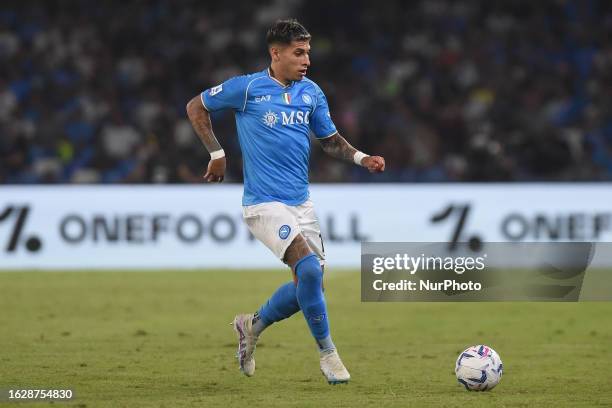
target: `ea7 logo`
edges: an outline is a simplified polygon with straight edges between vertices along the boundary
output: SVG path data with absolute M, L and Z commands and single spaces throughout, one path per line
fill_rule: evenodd
M 254 101 L 258 103 L 264 101 L 269 102 L 271 99 L 271 95 L 267 95 L 263 96 L 261 96 L 255 97 Z
M 210 89 L 210 93 L 209 91 L 210 96 L 213 96 L 221 92 L 222 90 L 223 84 L 216 86 Z

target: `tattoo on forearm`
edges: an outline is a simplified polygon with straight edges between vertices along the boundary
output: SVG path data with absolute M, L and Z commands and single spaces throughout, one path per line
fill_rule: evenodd
M 338 133 L 328 138 L 320 140 L 321 145 L 324 151 L 331 156 L 337 158 L 349 161 L 352 161 L 355 153 L 357 150 L 352 146 Z
M 212 126 L 209 113 L 204 109 L 198 95 L 190 101 L 187 106 L 187 113 L 193 127 L 198 136 L 207 149 L 209 153 L 215 151 L 220 150 L 221 146 L 213 133 Z

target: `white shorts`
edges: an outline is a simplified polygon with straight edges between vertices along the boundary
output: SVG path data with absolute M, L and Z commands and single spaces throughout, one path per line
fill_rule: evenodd
M 252 235 L 269 248 L 279 259 L 283 260 L 286 250 L 296 236 L 301 233 L 311 249 L 318 257 L 322 266 L 325 262 L 324 248 L 318 220 L 315 213 L 312 201 L 308 200 L 299 206 L 291 206 L 278 202 L 269 202 L 248 206 L 243 206 L 243 217 Z

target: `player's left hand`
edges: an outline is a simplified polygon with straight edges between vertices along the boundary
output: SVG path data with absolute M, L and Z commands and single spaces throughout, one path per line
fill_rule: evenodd
M 371 173 L 379 172 L 383 172 L 385 168 L 385 161 L 383 157 L 379 156 L 370 156 L 363 158 L 361 162 L 362 166 L 367 168 Z
M 222 182 L 224 178 L 224 175 L 226 167 L 226 157 L 221 157 L 221 158 L 210 160 L 207 170 L 206 174 L 204 175 L 204 179 L 208 182 Z

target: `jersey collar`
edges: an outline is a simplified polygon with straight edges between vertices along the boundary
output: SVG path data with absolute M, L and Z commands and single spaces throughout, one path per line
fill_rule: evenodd
M 269 67 L 265 69 L 266 73 L 270 79 L 283 88 L 290 88 L 295 82 L 296 81 L 292 81 L 287 85 L 286 85 L 282 83 L 272 76 L 270 72 L 270 68 Z

